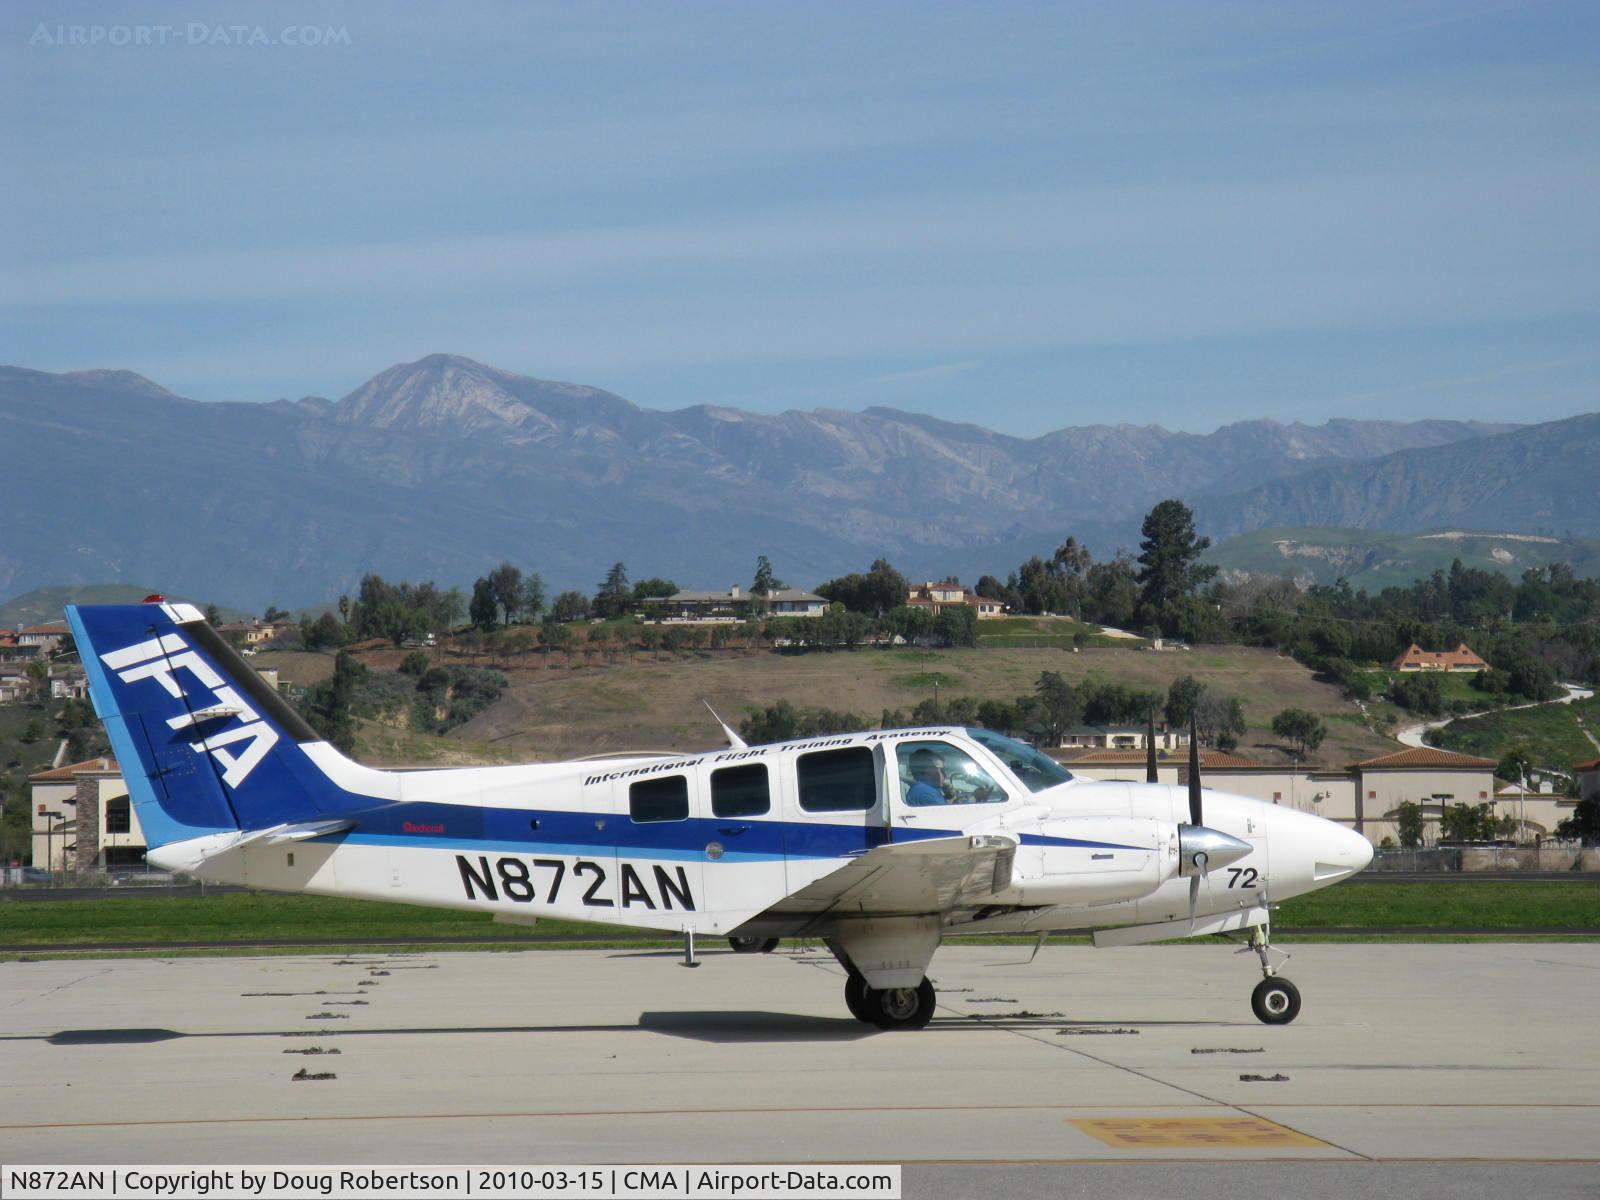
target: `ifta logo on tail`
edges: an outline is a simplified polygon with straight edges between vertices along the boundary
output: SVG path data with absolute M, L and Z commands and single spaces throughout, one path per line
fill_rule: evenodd
M 176 633 L 165 635 L 99 655 L 102 661 L 125 683 L 154 678 L 172 698 L 185 700 L 188 711 L 165 722 L 174 731 L 235 719 L 241 723 L 187 744 L 197 753 L 209 753 L 222 770 L 222 780 L 230 789 L 239 787 L 278 741 L 278 732 L 258 715 L 230 685 Z M 179 680 L 179 669 L 185 670 L 210 692 L 209 701 L 198 705 L 191 702 L 198 697 Z M 229 749 L 247 743 L 240 749 Z

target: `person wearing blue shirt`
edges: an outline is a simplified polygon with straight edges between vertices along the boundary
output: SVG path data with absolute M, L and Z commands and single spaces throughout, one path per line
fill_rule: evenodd
M 945 777 L 943 761 L 937 753 L 927 748 L 921 748 L 911 754 L 909 762 L 913 782 L 906 796 L 906 805 L 911 806 L 946 805 Z

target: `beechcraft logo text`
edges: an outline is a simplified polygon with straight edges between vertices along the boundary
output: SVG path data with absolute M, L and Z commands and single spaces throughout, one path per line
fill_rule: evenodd
M 170 634 L 101 655 L 101 660 L 126 683 L 154 678 L 172 698 L 186 700 L 187 711 L 166 721 L 172 730 L 226 723 L 230 726 L 188 744 L 196 753 L 209 753 L 223 771 L 222 781 L 232 789 L 240 786 L 278 740 L 278 734 L 177 634 Z M 211 692 L 209 697 L 186 690 L 178 675 L 181 668 Z

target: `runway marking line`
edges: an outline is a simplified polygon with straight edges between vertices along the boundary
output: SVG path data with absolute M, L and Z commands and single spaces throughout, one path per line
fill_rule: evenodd
M 1237 1147 L 1260 1149 L 1296 1148 L 1332 1149 L 1328 1143 L 1259 1117 L 1217 1117 L 1106 1118 L 1068 1119 L 1067 1123 L 1111 1147 L 1133 1149 L 1166 1148 Z
M 1105 1105 L 1044 1104 L 1040 1105 L 849 1106 L 816 1106 L 647 1110 L 603 1110 L 443 1113 L 328 1114 L 300 1116 L 255 1116 L 43 1123 L 33 1124 L 0 1124 L 0 1131 L 22 1131 L 56 1129 L 162 1127 L 306 1122 L 419 1121 L 567 1118 L 665 1117 L 853 1113 L 1024 1112 L 1106 1111 Z M 1535 1103 L 1514 1105 L 1487 1103 L 1429 1104 L 1376 1103 L 1284 1103 L 1253 1106 L 1262 1108 L 1334 1110 L 1343 1109 L 1600 1109 L 1600 1104 Z M 1233 1105 L 1216 1102 L 1204 1104 L 1164 1104 L 1166 1110 L 1239 1110 Z

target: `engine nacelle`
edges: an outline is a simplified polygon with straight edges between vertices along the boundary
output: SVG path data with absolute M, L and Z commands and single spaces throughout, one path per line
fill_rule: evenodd
M 1123 901 L 1145 896 L 1179 873 L 1178 827 L 1173 823 L 1143 818 L 1085 816 L 1047 819 L 1025 834 L 1015 854 L 1010 886 L 995 897 L 1001 903 L 1023 905 L 1095 905 Z

